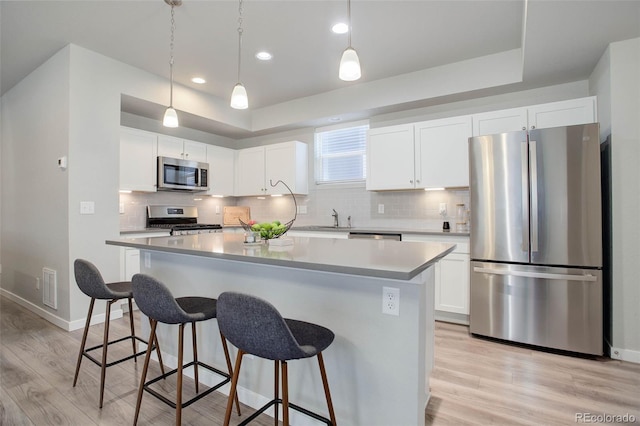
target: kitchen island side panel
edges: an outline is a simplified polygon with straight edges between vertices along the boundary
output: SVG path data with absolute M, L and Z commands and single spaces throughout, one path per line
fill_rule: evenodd
M 432 265 L 409 281 L 375 278 L 162 252 L 144 250 L 141 257 L 141 272 L 155 277 L 166 283 L 176 297 L 196 295 L 216 298 L 223 291 L 239 291 L 261 297 L 274 304 L 284 317 L 317 323 L 331 329 L 336 335 L 334 343 L 323 353 L 338 423 L 342 425 L 425 425 L 425 409 L 429 395 L 429 375 L 433 366 L 433 315 L 434 269 Z M 306 359 L 289 362 L 289 393 L 291 402 L 323 414 L 327 413 L 326 405 L 316 359 Z M 239 381 L 241 402 L 256 407 L 271 397 L 273 390 L 273 362 L 245 356 Z M 215 320 L 197 324 L 199 340 L 199 359 L 226 371 L 217 324 Z M 177 326 L 159 325 L 158 333 L 166 364 L 176 363 Z M 400 291 L 400 316 L 382 314 L 382 288 L 397 287 Z M 292 423 L 297 425 L 312 424 L 309 419 L 292 411 Z M 191 359 L 190 345 L 185 345 L 185 360 Z M 148 324 L 143 320 L 144 332 L 148 333 Z M 228 384 L 221 392 L 228 392 Z

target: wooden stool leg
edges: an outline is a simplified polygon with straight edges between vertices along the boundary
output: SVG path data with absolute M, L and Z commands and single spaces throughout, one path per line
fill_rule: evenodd
M 334 411 L 331 398 L 326 372 L 323 360 L 322 354 L 320 351 L 317 355 L 319 365 L 325 394 L 326 398 L 332 426 L 336 426 L 337 425 Z
M 136 426 L 137 424 L 143 393 L 150 359 L 152 350 L 152 346 L 148 344 L 147 349 L 145 356 L 145 359 L 139 386 L 136 407 L 134 420 L 133 425 Z M 150 320 L 151 330 L 148 342 L 154 341 L 156 338 L 156 333 L 157 321 Z
M 278 360 L 274 360 L 274 399 L 276 402 L 274 405 L 274 412 L 275 426 L 278 426 L 279 413 L 278 400 L 280 396 L 279 387 L 280 379 L 279 372 L 280 368 L 280 364 Z
M 164 375 L 165 371 L 164 367 L 157 337 L 157 335 L 154 335 L 153 344 L 155 344 L 158 360 L 162 375 Z M 150 339 L 147 344 L 148 346 L 152 346 L 152 342 Z M 152 321 L 149 317 L 149 321 L 150 325 L 152 325 Z
M 81 345 L 76 366 L 76 369 L 74 377 L 73 386 L 74 388 L 76 386 L 79 373 L 80 367 L 82 360 L 88 334 L 93 308 L 94 308 L 95 298 L 91 298 L 91 300 L 83 334 Z
M 182 397 L 183 370 L 183 356 L 184 324 L 180 324 L 179 327 L 178 361 L 177 382 L 176 409 L 176 426 L 181 426 Z
M 196 395 L 199 391 L 199 383 L 198 368 L 197 345 L 196 326 L 195 322 L 192 322 L 192 343 L 193 349 L 194 367 L 194 371 L 195 387 Z
M 233 374 L 229 396 L 223 426 L 229 426 L 233 404 L 233 400 L 232 395 L 237 394 L 237 384 L 239 376 L 241 366 L 242 358 L 244 354 L 243 350 L 238 350 L 235 366 L 233 370 Z
M 132 303 L 132 298 L 128 298 L 129 317 L 130 323 L 131 336 L 132 346 L 134 357 L 134 362 L 138 363 L 137 362 L 137 352 L 136 345 L 135 332 L 134 321 Z
M 101 371 L 100 384 L 100 396 L 99 407 L 102 408 L 103 406 L 104 390 L 105 383 L 106 369 L 108 346 L 108 340 L 110 320 L 110 314 L 111 306 L 114 301 L 115 300 L 107 301 L 105 316 L 105 320 L 103 341 L 102 352 Z
M 222 343 L 228 370 L 229 374 L 233 377 L 233 369 L 231 363 L 228 346 L 227 343 L 226 339 L 222 333 L 220 331 L 220 335 Z M 239 400 L 237 393 L 236 393 L 234 397 L 235 402 L 236 404 L 237 412 L 240 417 L 241 414 Z
M 282 384 L 283 418 L 283 422 L 284 426 L 289 426 L 289 412 L 288 389 L 288 382 L 287 365 L 287 361 L 281 361 L 282 369 Z

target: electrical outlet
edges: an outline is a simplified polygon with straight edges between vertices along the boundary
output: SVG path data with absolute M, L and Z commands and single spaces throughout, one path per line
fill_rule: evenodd
M 36 290 L 40 290 L 40 278 L 36 277 Z
M 385 314 L 399 316 L 399 289 L 390 287 L 383 287 L 382 300 L 382 313 Z
M 378 213 L 380 214 L 384 214 L 384 204 L 378 204 Z
M 447 203 L 440 203 L 439 208 L 439 214 L 442 216 L 446 216 L 447 214 Z
M 216 205 L 215 208 L 215 214 L 220 214 L 221 212 L 221 210 L 220 205 Z

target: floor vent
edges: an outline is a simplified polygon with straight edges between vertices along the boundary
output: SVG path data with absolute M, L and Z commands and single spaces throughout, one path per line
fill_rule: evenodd
M 47 268 L 43 268 L 43 301 L 44 305 L 48 306 L 54 309 L 57 309 L 57 273 L 55 270 Z

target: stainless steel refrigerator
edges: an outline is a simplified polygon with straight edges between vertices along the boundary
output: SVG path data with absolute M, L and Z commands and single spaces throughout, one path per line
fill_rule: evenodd
M 473 137 L 469 139 L 471 224 L 470 331 L 475 334 L 567 351 L 598 355 L 603 353 L 602 248 L 600 153 L 598 123 Z

